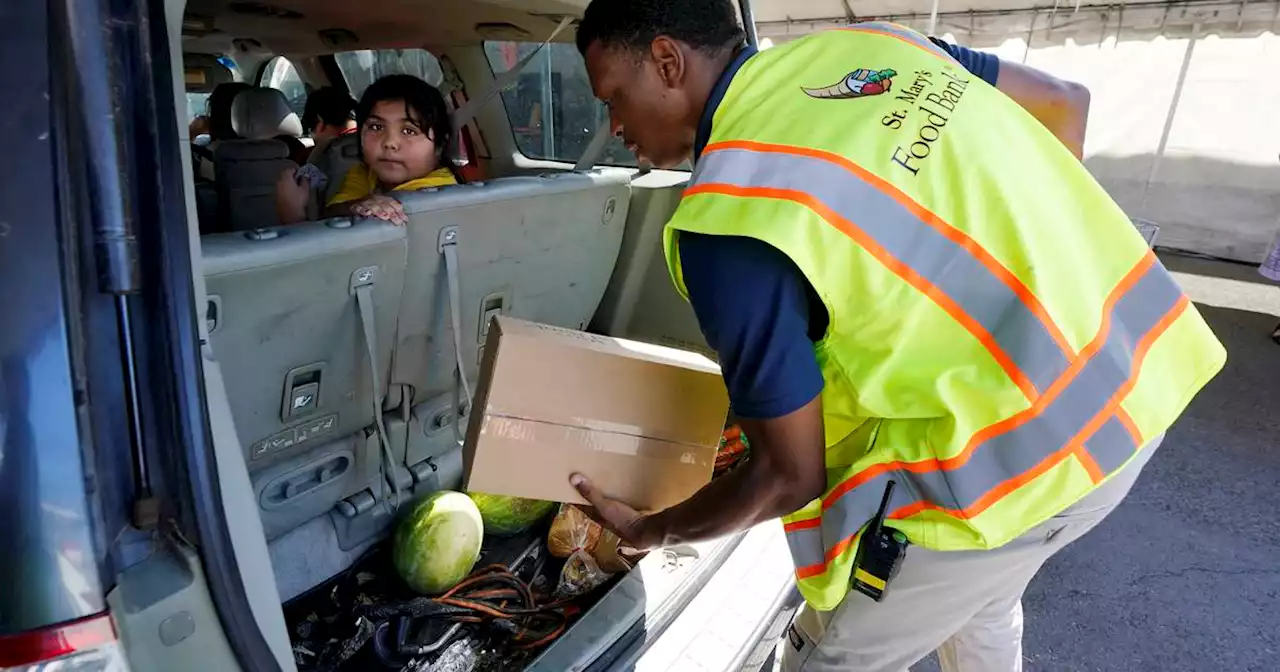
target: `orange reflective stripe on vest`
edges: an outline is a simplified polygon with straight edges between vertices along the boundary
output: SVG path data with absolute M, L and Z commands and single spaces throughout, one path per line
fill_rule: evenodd
M 1070 350 L 1063 336 L 1033 293 L 967 235 L 955 229 L 890 185 L 843 157 L 817 150 L 739 141 L 710 145 L 699 160 L 691 187 L 684 192 L 690 195 L 710 192 L 791 200 L 809 207 L 876 257 L 885 266 L 933 300 L 983 345 L 1031 402 L 1068 368 Z
M 929 509 L 960 518 L 974 517 L 1007 494 L 1074 455 L 1096 483 L 1123 465 L 1142 445 L 1142 439 L 1119 405 L 1135 382 L 1146 350 L 1189 305 L 1185 295 L 1149 252 L 1110 293 L 1096 337 L 1078 354 L 1073 353 L 1044 309 L 1028 289 L 962 232 L 954 229 L 898 191 L 844 158 L 816 150 L 738 141 L 711 145 L 700 159 L 688 194 L 719 193 L 748 198 L 782 199 L 804 205 L 876 257 L 884 265 L 932 299 L 980 341 L 1032 403 L 1029 408 L 976 433 L 958 455 L 946 459 L 880 463 L 849 477 L 823 497 L 821 517 L 787 523 L 787 535 L 800 579 L 821 574 L 831 560 L 846 550 L 875 511 L 888 479 L 900 482 L 891 504 L 892 518 L 904 518 Z

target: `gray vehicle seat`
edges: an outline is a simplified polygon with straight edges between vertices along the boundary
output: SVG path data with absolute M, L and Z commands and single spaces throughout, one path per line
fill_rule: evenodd
M 328 178 L 324 190 L 313 184 L 312 195 L 308 206 L 307 219 L 317 219 L 330 198 L 337 194 L 346 175 L 351 168 L 361 162 L 358 133 L 351 133 L 334 139 L 318 151 L 313 153 L 308 162 L 314 165 Z
M 459 336 L 466 379 L 475 382 L 484 334 L 490 318 L 498 313 L 574 329 L 586 328 L 599 304 L 617 259 L 626 219 L 630 191 L 628 175 L 593 173 L 504 178 L 410 193 L 401 197 L 409 222 L 409 265 L 401 305 L 391 380 L 411 396 L 413 407 L 407 451 L 409 470 L 418 478 L 431 472 L 432 459 L 457 447 L 454 418 L 455 362 L 448 273 L 453 270 L 458 288 Z M 453 244 L 457 268 L 447 269 L 441 243 Z
M 220 234 L 203 238 L 212 348 L 220 361 L 270 551 L 281 599 L 287 600 L 344 570 L 386 532 L 394 518 L 380 480 L 381 451 L 373 408 L 380 404 L 396 481 L 406 498 L 461 484 L 462 461 L 453 421 L 454 359 L 448 284 L 449 266 L 458 282 L 461 342 L 468 380 L 475 382 L 484 323 L 496 312 L 578 329 L 589 322 L 603 296 L 620 248 L 630 191 L 627 175 L 565 174 L 543 177 L 515 177 L 399 195 L 411 222 L 404 228 L 363 220 L 345 229 L 345 218 L 272 229 L 275 240 L 256 240 L 258 232 Z M 379 395 L 372 394 L 359 297 L 352 295 L 352 276 L 369 267 L 377 267 L 376 283 L 366 295 L 376 333 Z M 294 419 L 289 412 L 299 395 L 317 394 L 317 405 Z M 446 264 L 439 243 L 451 231 L 455 264 Z
M 384 445 L 396 480 L 408 498 L 409 476 L 404 470 L 404 432 L 383 442 L 378 423 L 389 377 L 396 324 L 407 260 L 406 229 L 383 223 L 336 220 L 325 223 L 306 223 L 262 232 L 217 234 L 202 238 L 211 344 L 225 377 L 228 395 L 267 539 L 273 539 L 335 508 L 343 499 L 354 498 L 363 516 L 351 516 L 356 522 L 390 514 L 388 509 L 373 502 L 391 494 L 381 475 Z M 373 534 L 370 529 L 345 530 L 348 547 Z M 371 359 L 367 343 L 375 344 Z
M 232 126 L 241 139 L 219 141 L 214 149 L 215 184 L 218 195 L 218 225 L 220 230 L 239 231 L 276 225 L 278 221 L 276 213 L 276 183 L 284 169 L 297 166 L 289 158 L 289 146 L 274 138 L 280 136 L 299 137 L 303 131 L 297 116 L 289 107 L 284 94 L 275 89 L 259 87 L 238 93 L 232 105 Z
M 323 195 L 325 202 L 338 192 L 343 179 L 352 167 L 360 163 L 359 133 L 352 133 L 338 137 L 331 141 L 318 152 L 313 153 L 309 161 L 328 177 L 328 183 Z

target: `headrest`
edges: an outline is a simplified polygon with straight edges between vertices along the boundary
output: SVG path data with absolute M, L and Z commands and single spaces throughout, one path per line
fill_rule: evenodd
M 302 135 L 301 123 L 297 115 L 291 110 L 283 93 L 276 89 L 263 87 L 257 87 L 241 92 L 235 96 L 231 111 L 233 129 L 242 139 L 255 140 L 267 139 L 282 135 L 297 137 Z

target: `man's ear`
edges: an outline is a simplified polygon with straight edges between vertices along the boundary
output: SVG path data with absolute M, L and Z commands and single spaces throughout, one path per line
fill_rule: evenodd
M 657 36 L 651 43 L 651 57 L 657 67 L 659 77 L 668 88 L 678 88 L 684 79 L 686 66 L 685 54 L 679 43 L 668 36 Z

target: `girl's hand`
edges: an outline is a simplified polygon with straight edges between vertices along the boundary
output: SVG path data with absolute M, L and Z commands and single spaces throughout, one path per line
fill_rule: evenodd
M 408 225 L 408 219 L 401 203 L 390 196 L 379 194 L 353 204 L 350 211 L 355 215 L 374 218 L 389 222 L 398 226 Z

